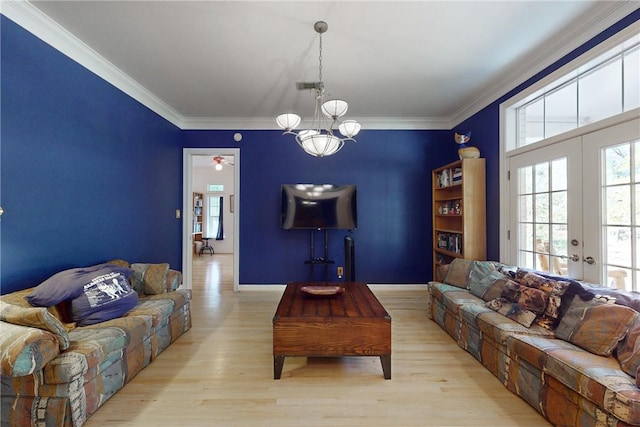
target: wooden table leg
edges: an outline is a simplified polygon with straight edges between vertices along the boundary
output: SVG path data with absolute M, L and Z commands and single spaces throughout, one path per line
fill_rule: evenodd
M 387 380 L 391 379 L 391 357 L 392 356 L 389 355 L 385 356 L 380 356 L 384 377 Z
M 277 380 L 281 378 L 282 369 L 283 369 L 284 360 L 285 356 L 274 356 L 274 380 Z

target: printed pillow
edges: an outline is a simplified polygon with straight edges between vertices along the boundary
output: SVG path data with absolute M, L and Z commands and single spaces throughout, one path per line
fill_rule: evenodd
M 166 291 L 169 292 L 174 291 L 178 289 L 182 283 L 182 273 L 179 271 L 170 269 L 167 276 L 167 280 Z
M 468 288 L 472 294 L 487 301 L 492 300 L 500 296 L 502 287 L 501 286 L 509 277 L 502 272 L 501 270 L 504 265 L 496 262 L 488 261 L 474 261 L 469 270 L 468 284 Z M 497 291 L 496 285 L 498 285 L 500 291 Z
M 537 315 L 543 314 L 545 312 L 548 302 L 548 295 L 544 292 L 534 288 L 519 284 L 513 281 L 507 281 L 503 290 L 501 296 L 508 301 L 520 304 L 521 306 Z
M 594 354 L 602 356 L 609 356 L 620 342 L 627 334 L 637 315 L 635 311 L 627 307 L 603 303 L 597 300 L 584 301 L 580 298 L 574 297 L 555 331 L 556 337 L 574 344 Z
M 36 328 L 49 331 L 57 337 L 60 350 L 65 350 L 69 348 L 69 337 L 67 328 L 63 325 L 61 321 L 52 314 L 44 307 L 22 307 L 10 304 L 0 300 L 0 320 L 12 324 Z
M 536 317 L 535 313 L 532 312 L 517 303 L 511 302 L 503 298 L 497 298 L 486 303 L 486 306 L 510 319 L 515 321 L 528 328 L 529 328 L 534 321 Z
M 470 269 L 474 261 L 460 258 L 455 258 L 450 264 L 443 282 L 447 284 L 461 288 L 466 289 L 468 282 Z
M 152 295 L 161 294 L 166 292 L 167 280 L 169 269 L 169 263 L 163 263 L 161 264 L 150 264 L 146 270 L 143 280 L 144 286 L 144 293 L 147 295 Z
M 121 316 L 136 306 L 138 299 L 138 295 L 131 287 L 126 276 L 119 272 L 108 272 L 94 278 L 83 286 L 82 293 L 76 298 L 71 301 L 71 311 L 72 319 L 80 326 L 85 326 L 106 321 Z
M 33 291 L 24 298 L 33 306 L 40 307 L 49 307 L 54 306 L 63 302 L 72 300 L 78 297 L 83 293 L 84 285 L 88 283 L 94 278 L 109 272 L 119 272 L 127 277 L 131 274 L 132 270 L 114 265 L 108 264 L 95 265 L 95 266 L 71 269 L 60 272 L 52 276 L 33 289 Z
M 551 279 L 531 272 L 527 272 L 519 271 L 517 277 L 520 284 L 534 288 L 544 292 L 548 295 L 548 301 L 544 313 L 540 314 L 536 320 L 537 324 L 548 329 L 552 329 L 557 325 L 563 301 L 563 297 L 571 285 L 569 281 Z
M 140 295 L 144 295 L 144 275 L 149 265 L 150 264 L 137 263 L 133 263 L 135 264 L 131 264 L 132 273 L 130 277 L 130 282 L 134 290 Z
M 619 344 L 616 351 L 618 360 L 623 371 L 630 375 L 635 377 L 638 381 L 637 372 L 640 367 L 640 314 L 637 314 L 635 320 L 626 336 Z

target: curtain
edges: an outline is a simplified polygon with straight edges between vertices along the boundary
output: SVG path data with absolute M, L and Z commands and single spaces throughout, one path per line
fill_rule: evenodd
M 224 197 L 220 196 L 219 201 L 218 223 L 218 228 L 216 238 L 216 240 L 223 240 L 224 238 L 223 221 L 223 198 Z

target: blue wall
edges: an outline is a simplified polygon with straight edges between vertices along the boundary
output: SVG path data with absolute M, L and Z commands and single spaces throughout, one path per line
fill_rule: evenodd
M 293 138 L 278 131 L 245 131 L 241 142 L 234 145 L 240 148 L 240 283 L 282 283 L 292 280 L 307 280 L 310 272 L 304 261 L 309 259 L 309 232 L 300 230 L 281 230 L 280 225 L 281 184 L 289 183 L 315 183 L 356 184 L 358 188 L 358 228 L 353 232 L 329 230 L 329 258 L 344 266 L 343 237 L 349 235 L 354 238 L 356 249 L 356 279 L 374 283 L 424 283 L 431 275 L 431 178 L 430 171 L 440 163 L 438 159 L 442 151 L 456 152 L 450 131 L 361 131 L 355 143 L 348 143 L 338 155 L 322 158 L 310 157 L 298 146 Z M 184 146 L 190 148 L 213 147 L 232 147 L 232 131 L 184 131 Z M 323 256 L 323 234 L 315 233 L 315 256 Z M 330 280 L 336 280 L 335 265 L 330 267 Z M 321 268 L 316 267 L 316 279 L 322 279 Z
M 234 147 L 231 131 L 182 131 L 2 16 L 0 28 L 1 57 L 0 204 L 6 211 L 0 220 L 0 284 L 2 293 L 35 285 L 50 275 L 65 268 L 93 264 L 117 257 L 137 262 L 169 262 L 173 268 L 181 268 L 181 221 L 174 218 L 174 211 L 182 205 L 182 147 Z M 356 242 L 357 279 L 375 283 L 421 283 L 431 278 L 431 256 L 430 169 L 457 159 L 451 131 L 364 131 L 336 156 L 320 159 L 305 155 L 290 137 L 283 136 L 277 131 L 243 131 L 244 139 L 236 145 L 241 151 L 240 283 L 276 283 L 307 278 L 308 232 L 279 229 L 280 184 L 306 182 L 350 183 L 358 185 L 359 228 L 351 234 Z M 487 208 L 488 258 L 499 258 L 499 103 L 640 18 L 638 10 L 541 73 L 505 95 L 455 128 L 459 131 L 473 130 L 472 145 L 478 146 L 487 161 Z M 339 263 L 343 262 L 343 238 L 348 232 L 331 231 L 329 257 Z M 316 235 L 316 257 L 322 254 L 322 235 Z M 335 268 L 331 267 L 331 279 L 335 279 Z
M 35 285 L 52 274 L 67 268 L 94 264 L 114 258 L 122 258 L 135 262 L 169 262 L 173 268 L 181 268 L 181 222 L 175 218 L 175 210 L 182 204 L 181 135 L 180 130 L 136 101 L 2 16 L 1 27 L 1 153 L 0 187 L 1 205 L 5 211 L 0 221 L 0 283 L 2 293 Z

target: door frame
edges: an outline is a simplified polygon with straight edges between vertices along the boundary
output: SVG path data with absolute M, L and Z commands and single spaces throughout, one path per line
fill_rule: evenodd
M 183 148 L 183 213 L 182 218 L 183 222 L 182 245 L 182 269 L 184 286 L 190 290 L 192 287 L 192 277 L 193 245 L 191 229 L 191 224 L 193 220 L 192 208 L 193 178 L 193 156 L 234 156 L 234 165 L 233 202 L 233 211 L 235 216 L 233 230 L 233 288 L 234 292 L 239 292 L 239 260 L 240 248 L 239 244 L 240 192 L 240 148 Z

